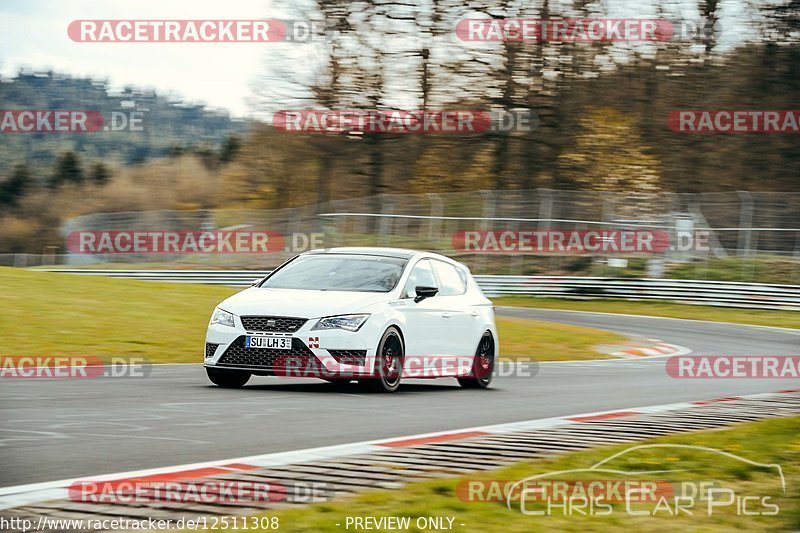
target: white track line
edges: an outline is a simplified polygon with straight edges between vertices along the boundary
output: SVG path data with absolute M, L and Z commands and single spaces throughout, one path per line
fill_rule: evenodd
M 616 313 L 603 312 L 547 308 L 525 307 L 501 306 L 497 306 L 497 309 L 531 310 L 540 311 L 553 311 L 567 313 L 602 315 L 665 320 L 677 320 L 711 324 L 735 326 L 744 326 L 744 327 L 776 330 L 795 335 L 800 335 L 800 329 L 758 325 L 718 321 L 670 317 Z
M 401 441 L 420 440 L 452 435 L 457 438 L 460 433 L 473 433 L 498 434 L 539 429 L 548 429 L 560 426 L 583 423 L 571 419 L 580 418 L 591 418 L 623 412 L 630 414 L 648 414 L 703 406 L 692 402 L 675 403 L 584 413 L 501 424 L 481 426 L 437 432 L 290 451 L 147 469 L 20 485 L 0 488 L 0 510 L 7 509 L 44 501 L 69 498 L 68 487 L 76 482 L 97 482 L 173 473 L 202 468 L 219 467 L 236 463 L 259 467 L 270 467 L 301 463 L 318 460 L 325 460 L 354 455 L 385 451 L 387 446 Z M 768 397 L 776 393 L 761 393 L 735 397 L 738 399 L 746 399 Z

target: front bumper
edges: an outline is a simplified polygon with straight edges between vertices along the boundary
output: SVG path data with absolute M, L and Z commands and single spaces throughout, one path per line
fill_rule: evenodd
M 294 333 L 276 333 L 249 331 L 245 329 L 240 318 L 235 316 L 235 328 L 216 324 L 210 325 L 207 331 L 204 367 L 245 370 L 255 374 L 301 377 L 336 378 L 365 376 L 371 374 L 374 367 L 374 354 L 377 341 L 373 342 L 369 334 L 339 330 L 311 331 L 317 319 L 310 319 Z M 289 336 L 293 340 L 291 350 L 244 348 L 244 340 L 247 335 Z

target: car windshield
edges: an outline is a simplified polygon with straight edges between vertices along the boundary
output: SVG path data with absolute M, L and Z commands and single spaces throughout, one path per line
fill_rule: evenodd
M 381 256 L 333 254 L 303 255 L 290 262 L 267 279 L 260 287 L 269 288 L 374 292 L 389 292 L 395 287 L 407 262 L 405 259 Z

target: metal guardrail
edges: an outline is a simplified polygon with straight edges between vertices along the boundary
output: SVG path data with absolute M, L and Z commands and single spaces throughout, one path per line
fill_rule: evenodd
M 136 270 L 114 269 L 76 269 L 54 268 L 37 268 L 32 270 L 87 275 L 97 275 L 109 277 L 153 281 L 206 284 L 234 286 L 249 286 L 255 279 L 265 277 L 271 270 L 258 271 L 244 270 Z
M 683 303 L 731 307 L 800 310 L 800 286 L 790 285 L 776 285 L 730 282 L 666 279 L 573 277 L 507 276 L 475 276 L 484 293 L 491 295 L 521 295 L 543 297 L 592 299 L 597 298 L 612 298 L 634 300 L 665 300 Z
M 800 310 L 800 285 L 776 285 L 730 282 L 664 279 L 528 276 L 505 276 L 477 275 L 476 280 L 483 291 L 489 296 L 523 295 L 527 296 L 580 299 L 611 298 L 633 300 L 665 300 L 683 303 L 731 307 L 794 310 Z M 38 269 L 47 271 L 86 275 L 95 275 L 152 281 L 208 284 L 234 286 L 247 286 L 255 279 L 265 276 L 270 271 L 234 270 L 114 270 L 70 269 Z

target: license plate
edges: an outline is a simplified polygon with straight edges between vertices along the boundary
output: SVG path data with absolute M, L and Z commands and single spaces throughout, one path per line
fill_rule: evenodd
M 245 348 L 277 349 L 284 350 L 289 350 L 292 346 L 292 337 L 272 336 L 246 336 L 245 344 Z

